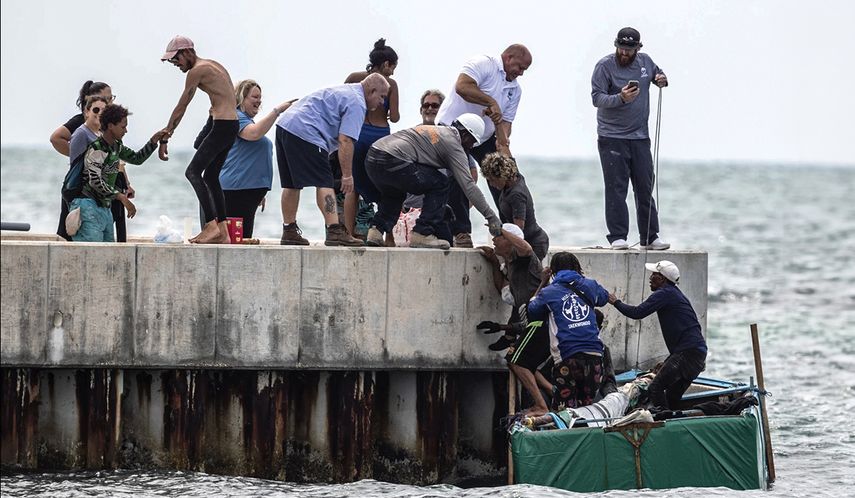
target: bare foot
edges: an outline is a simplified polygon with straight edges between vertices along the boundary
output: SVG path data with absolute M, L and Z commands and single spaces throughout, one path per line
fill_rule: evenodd
M 533 417 L 538 417 L 546 414 L 550 411 L 546 408 L 533 406 L 523 411 L 524 416 Z
M 214 243 L 225 244 L 231 244 L 231 239 L 228 232 L 228 228 L 226 222 L 224 221 L 218 223 L 219 235 L 218 241 Z
M 220 230 L 216 221 L 213 220 L 205 224 L 201 233 L 191 239 L 191 243 L 202 244 L 210 244 L 219 243 L 220 235 Z

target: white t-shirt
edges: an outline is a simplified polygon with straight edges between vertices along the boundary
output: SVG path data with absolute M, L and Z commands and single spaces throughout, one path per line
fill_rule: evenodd
M 500 106 L 503 121 L 513 122 L 521 96 L 521 88 L 517 80 L 507 81 L 501 58 L 482 55 L 473 58 L 466 62 L 461 72 L 474 79 L 480 90 L 495 100 Z M 456 91 L 454 87 L 449 93 L 449 97 L 444 100 L 436 117 L 436 123 L 445 125 L 449 125 L 463 113 L 473 113 L 483 117 L 484 106 L 465 101 Z M 490 118 L 484 117 L 485 125 L 485 139 L 493 135 L 495 131 L 495 126 Z

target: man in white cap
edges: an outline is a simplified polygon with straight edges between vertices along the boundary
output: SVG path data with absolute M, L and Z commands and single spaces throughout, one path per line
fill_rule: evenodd
M 528 409 L 527 413 L 533 416 L 542 415 L 548 411 L 548 407 L 538 387 L 537 368 L 549 358 L 550 350 L 548 322 L 544 320 L 528 321 L 526 312 L 528 303 L 541 284 L 543 272 L 541 261 L 525 238 L 522 229 L 514 223 L 504 223 L 501 234 L 493 238 L 493 247 L 483 246 L 478 248 L 481 253 L 492 265 L 494 284 L 505 302 L 513 307 L 511 316 L 507 324 L 485 321 L 478 324 L 476 328 L 486 333 L 504 332 L 503 336 L 490 346 L 491 350 L 498 351 L 509 348 L 505 358 L 511 371 L 515 373 L 534 401 L 534 405 Z M 499 257 L 505 262 L 503 271 Z
M 650 386 L 648 390 L 652 407 L 660 411 L 674 409 L 694 379 L 704 370 L 707 348 L 696 313 L 688 299 L 678 288 L 680 273 L 678 267 L 670 261 L 664 260 L 655 263 L 646 263 L 645 267 L 652 273 L 649 280 L 651 295 L 637 307 L 622 303 L 614 294 L 609 293 L 609 302 L 624 315 L 633 319 L 642 319 L 656 311 L 661 329 L 669 354 Z
M 438 226 L 444 222 L 444 209 L 450 185 L 457 182 L 474 206 L 487 219 L 490 232 L 493 236 L 501 234 L 501 222 L 495 212 L 490 208 L 469 172 L 472 159 L 468 153 L 484 134 L 484 123 L 481 117 L 468 113 L 460 116 L 449 126 L 421 125 L 400 131 L 377 140 L 370 148 L 366 160 L 366 172 L 381 194 L 378 211 L 372 219 L 365 244 L 371 246 L 384 246 L 383 234 L 391 230 L 397 222 L 406 194 L 424 194 L 422 209 L 413 231 L 409 247 L 422 248 L 449 249 L 449 243 L 437 237 Z
M 193 42 L 187 37 L 177 35 L 169 43 L 161 60 L 168 61 L 187 74 L 184 90 L 163 131 L 166 135 L 160 142 L 159 156 L 163 160 L 168 160 L 167 141 L 177 127 L 196 92 L 197 88 L 208 94 L 211 104 L 208 122 L 202 132 L 205 136 L 201 141 L 185 173 L 195 192 L 204 214 L 205 224 L 201 233 L 189 241 L 195 243 L 230 243 L 226 222 L 225 198 L 219 180 L 220 171 L 239 132 L 239 125 L 236 112 L 234 86 L 226 69 L 214 60 L 200 58 L 196 55 Z
M 443 100 L 435 119 L 437 124 L 448 125 L 464 113 L 472 113 L 485 118 L 485 132 L 481 141 L 473 149 L 472 154 L 478 165 L 488 153 L 498 152 L 511 157 L 509 142 L 512 126 L 521 98 L 522 88 L 517 80 L 532 64 L 532 53 L 523 44 L 511 44 L 498 57 L 483 55 L 473 57 L 465 63 L 447 99 Z M 472 247 L 468 201 L 459 188 L 452 186 L 449 195 L 449 204 L 456 218 L 451 224 L 455 247 Z M 491 194 L 497 206 L 499 191 L 491 187 Z M 477 168 L 469 173 L 477 180 Z M 502 222 L 513 222 L 504 218 Z

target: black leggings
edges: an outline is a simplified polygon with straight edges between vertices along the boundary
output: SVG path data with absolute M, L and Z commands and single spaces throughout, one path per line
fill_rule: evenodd
M 251 238 L 253 234 L 254 222 L 255 215 L 261 201 L 267 193 L 269 189 L 265 188 L 256 188 L 258 189 L 224 190 L 227 217 L 239 217 L 243 219 L 243 238 Z
M 187 168 L 185 174 L 196 194 L 205 216 L 206 223 L 215 220 L 219 222 L 225 220 L 226 214 L 224 195 L 219 180 L 219 175 L 231 147 L 239 132 L 238 120 L 214 120 L 209 116 L 210 130 L 201 142 L 196 153 Z

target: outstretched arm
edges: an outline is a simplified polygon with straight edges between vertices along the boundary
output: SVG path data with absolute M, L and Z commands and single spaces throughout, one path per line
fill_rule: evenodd
M 186 111 L 187 107 L 192 100 L 199 85 L 201 78 L 201 69 L 193 68 L 188 72 L 185 87 L 164 131 L 166 132 L 168 139 L 177 127 Z
M 512 123 L 502 120 L 496 127 L 496 146 L 498 152 L 508 157 L 512 157 L 509 147 L 510 143 L 509 139 L 512 127 Z
M 291 106 L 297 99 L 292 99 L 274 107 L 272 111 L 256 122 L 247 125 L 240 131 L 239 136 L 245 140 L 250 141 L 256 141 L 262 138 L 271 128 L 281 114 Z

